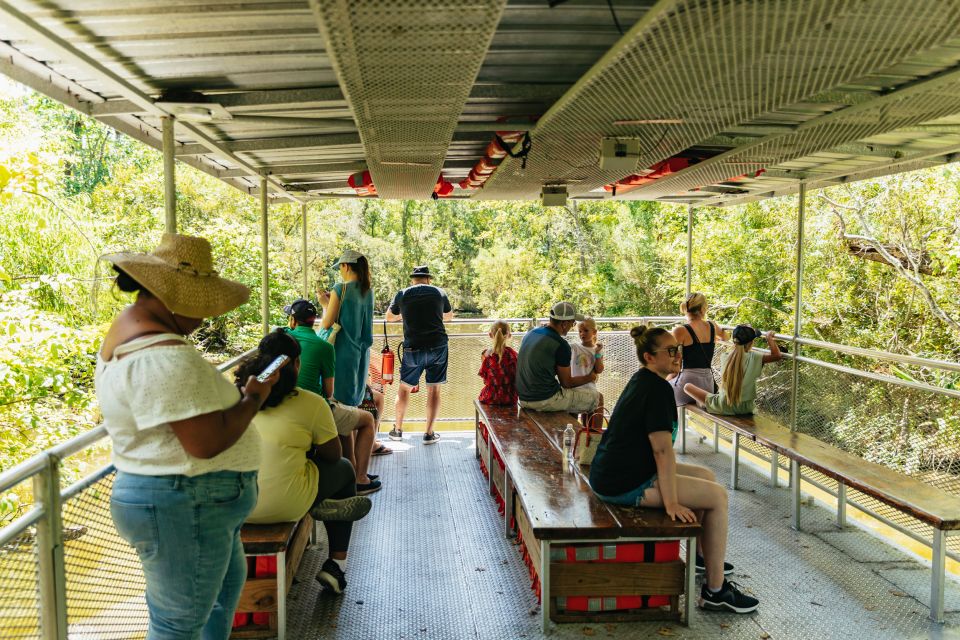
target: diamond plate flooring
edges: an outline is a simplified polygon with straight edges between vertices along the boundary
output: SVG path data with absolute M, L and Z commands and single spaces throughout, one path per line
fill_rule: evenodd
M 322 593 L 314 577 L 326 555 L 322 532 L 319 545 L 308 550 L 290 595 L 288 639 L 456 639 L 499 640 L 541 637 L 539 608 L 517 547 L 503 536 L 503 523 L 475 459 L 473 433 L 444 433 L 438 445 L 423 446 L 418 434 L 407 434 L 403 442 L 390 442 L 394 455 L 375 458 L 371 472 L 381 474 L 385 489 L 372 496 L 374 510 L 355 527 L 347 573 L 349 585 L 342 597 Z M 960 639 L 960 585 L 948 579 L 946 624 L 930 623 L 926 601 L 931 570 L 859 529 L 836 530 L 831 512 L 817 506 L 803 506 L 804 533 L 790 529 L 790 490 L 769 488 L 764 472 L 742 465 L 739 490 L 731 493 L 729 560 L 737 566 L 733 578 L 762 600 L 759 611 L 748 616 L 695 611 L 689 628 L 675 623 L 566 624 L 553 626 L 549 638 L 756 638 Z M 712 444 L 691 439 L 683 461 L 711 467 L 724 483 L 729 476 L 729 456 L 712 452 Z

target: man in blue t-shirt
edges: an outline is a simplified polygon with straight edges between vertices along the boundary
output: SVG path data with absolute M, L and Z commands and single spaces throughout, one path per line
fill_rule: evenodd
M 427 400 L 427 417 L 426 432 L 423 438 L 424 444 L 433 444 L 439 440 L 439 435 L 434 433 L 433 425 L 438 413 L 440 404 L 440 385 L 445 383 L 448 359 L 448 340 L 443 321 L 452 320 L 452 309 L 448 297 L 442 289 L 431 284 L 432 276 L 427 266 L 417 266 L 410 275 L 411 286 L 397 293 L 392 302 L 386 315 L 388 322 L 403 321 L 404 338 L 400 372 L 401 381 L 398 390 L 395 408 L 395 427 L 388 433 L 392 440 L 402 440 L 402 427 L 411 389 L 419 384 L 421 373 L 426 372 Z
M 582 376 L 572 376 L 570 367 L 571 357 L 571 348 L 564 337 L 577 322 L 583 320 L 583 316 L 577 313 L 575 306 L 568 302 L 559 302 L 552 307 L 547 325 L 528 332 L 522 340 L 518 355 L 516 382 L 521 407 L 542 411 L 561 411 L 573 413 L 593 412 L 599 404 L 599 391 L 594 388 L 583 388 L 580 386 L 597 380 L 597 373 L 591 372 Z

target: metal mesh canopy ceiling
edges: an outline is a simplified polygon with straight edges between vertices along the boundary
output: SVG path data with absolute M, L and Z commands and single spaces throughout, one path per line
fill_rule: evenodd
M 579 198 L 613 198 L 607 186 L 671 158 L 684 160 L 674 172 L 639 185 L 619 187 L 615 197 L 727 205 L 793 192 L 801 179 L 813 187 L 957 160 L 960 153 L 960 0 L 677 0 L 614 2 L 603 0 L 432 2 L 425 0 L 210 0 L 200 4 L 192 0 L 0 0 L 0 72 L 159 148 L 161 116 L 176 116 L 176 157 L 254 195 L 264 174 L 273 193 L 295 200 L 355 196 L 346 178 L 368 168 L 380 198 L 428 198 L 439 175 L 455 184 L 451 197 L 482 199 L 535 199 L 544 185 L 563 185 Z M 529 157 L 487 161 L 482 188 L 460 188 L 459 183 L 477 169 L 497 131 L 530 132 Z M 601 170 L 598 160 L 603 137 L 639 140 L 641 157 L 631 170 Z

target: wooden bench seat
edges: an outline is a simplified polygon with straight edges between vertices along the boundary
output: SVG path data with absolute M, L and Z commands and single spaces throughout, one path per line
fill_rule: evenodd
M 541 587 L 542 603 L 542 623 L 545 629 L 549 621 L 623 620 L 650 617 L 689 621 L 692 597 L 688 597 L 682 617 L 679 605 L 679 595 L 693 591 L 695 536 L 700 532 L 700 524 L 673 523 L 662 511 L 619 507 L 602 502 L 592 492 L 586 479 L 580 471 L 563 463 L 559 449 L 532 417 L 515 409 L 477 404 L 478 453 L 485 455 L 487 468 L 494 468 L 494 451 L 504 462 L 505 533 L 512 536 L 511 522 L 515 521 Z M 686 540 L 688 548 L 688 562 L 628 563 L 563 562 L 551 557 L 551 550 L 561 551 L 571 545 L 599 548 L 648 541 L 675 541 Z M 658 609 L 588 614 L 559 613 L 554 603 L 557 598 L 594 595 L 598 593 L 610 596 L 628 595 L 641 596 L 665 595 L 670 597 L 670 611 L 666 613 Z
M 280 640 L 286 639 L 286 598 L 313 529 L 313 519 L 307 515 L 298 522 L 267 524 L 245 524 L 241 530 L 241 537 L 247 557 L 275 557 L 276 573 L 271 576 L 257 576 L 255 571 L 249 571 L 236 612 L 240 614 L 247 613 L 267 613 L 267 624 L 250 623 L 232 630 L 230 638 L 261 638 L 276 637 Z
M 693 405 L 686 405 L 683 412 L 714 424 L 716 445 L 716 426 L 723 426 L 732 432 L 731 488 L 737 489 L 740 445 L 740 437 L 746 437 L 772 450 L 771 483 L 776 487 L 779 468 L 778 455 L 786 456 L 791 462 L 791 484 L 793 496 L 793 527 L 800 531 L 800 467 L 808 467 L 836 480 L 838 484 L 837 526 L 842 527 L 846 525 L 846 488 L 851 487 L 933 527 L 933 575 L 931 589 L 931 619 L 943 622 L 943 593 L 945 566 L 946 536 L 960 529 L 960 498 L 915 478 L 841 450 L 807 434 L 792 432 L 786 427 L 761 414 L 749 416 L 723 416 L 711 414 Z

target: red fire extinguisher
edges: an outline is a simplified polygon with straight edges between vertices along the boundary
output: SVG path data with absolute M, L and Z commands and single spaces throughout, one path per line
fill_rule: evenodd
M 390 348 L 388 343 L 386 321 L 384 321 L 384 346 L 381 352 L 382 361 L 381 362 L 381 373 L 383 384 L 392 384 L 394 377 L 394 355 Z

